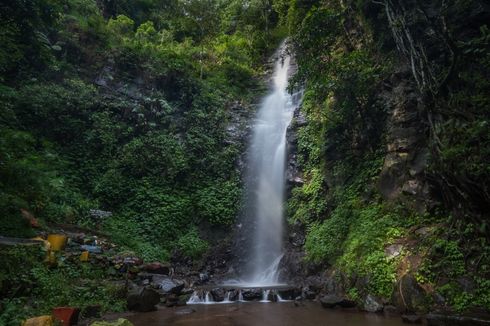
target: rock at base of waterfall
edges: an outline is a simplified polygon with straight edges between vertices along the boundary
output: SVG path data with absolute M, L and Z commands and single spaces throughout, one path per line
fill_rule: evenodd
M 215 302 L 220 302 L 224 301 L 226 293 L 224 289 L 220 288 L 214 288 L 216 289 L 212 289 L 210 292 Z
M 261 300 L 262 298 L 263 293 L 262 292 L 260 289 L 246 289 L 242 290 L 242 295 L 244 300 L 248 301 Z
M 160 301 L 160 296 L 158 292 L 153 289 L 149 288 L 141 287 L 135 287 L 128 292 L 127 302 L 127 306 L 129 310 L 141 312 L 147 312 L 151 311 L 156 310 L 156 306 Z
M 173 279 L 169 277 L 168 277 L 160 279 L 159 287 L 163 292 L 168 293 L 180 294 L 183 289 L 184 289 L 185 285 L 184 281 L 178 280 Z

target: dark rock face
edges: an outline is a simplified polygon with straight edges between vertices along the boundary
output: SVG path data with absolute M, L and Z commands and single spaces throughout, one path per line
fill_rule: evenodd
M 291 123 L 287 130 L 286 136 L 287 148 L 287 160 L 286 179 L 288 191 L 288 194 L 293 186 L 300 186 L 304 183 L 303 176 L 302 172 L 297 161 L 297 152 L 298 138 L 297 134 L 300 128 L 306 125 L 307 123 L 306 119 L 300 110 L 300 107 L 295 109 Z
M 326 295 L 322 297 L 321 296 L 320 301 L 322 307 L 327 308 L 334 308 L 338 306 L 338 307 L 347 308 L 352 308 L 356 306 L 355 302 L 346 298 L 335 295 Z
M 134 287 L 129 293 L 127 299 L 127 306 L 129 310 L 141 312 L 146 312 L 155 310 L 157 308 L 155 307 L 160 301 L 160 296 L 158 292 L 150 288 L 142 287 Z
M 428 194 L 428 187 L 423 178 L 423 172 L 427 165 L 428 152 L 426 148 L 426 127 L 421 123 L 424 105 L 416 87 L 410 80 L 410 74 L 408 70 L 393 74 L 389 82 L 393 87 L 385 90 L 381 96 L 389 114 L 387 125 L 387 151 L 383 168 L 381 172 L 378 187 L 385 198 L 392 200 L 404 195 L 414 198 L 419 202 L 420 207 L 413 207 L 423 211 L 423 203 Z
M 408 312 L 423 311 L 426 305 L 427 301 L 427 297 L 426 293 L 423 289 L 417 282 L 413 275 L 407 274 L 399 279 L 394 291 L 392 300 L 393 302 L 401 312 L 406 311 Z

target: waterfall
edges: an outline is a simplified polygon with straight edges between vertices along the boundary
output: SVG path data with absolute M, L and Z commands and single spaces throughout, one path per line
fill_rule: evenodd
M 286 89 L 288 84 L 291 57 L 287 54 L 285 44 L 279 50 L 279 55 L 275 64 L 271 91 L 263 100 L 258 111 L 249 150 L 247 190 L 248 197 L 246 203 L 245 212 L 250 224 L 254 223 L 255 229 L 252 235 L 250 255 L 248 258 L 247 275 L 242 275 L 242 279 L 249 284 L 260 286 L 274 285 L 279 283 L 278 269 L 283 253 L 283 207 L 284 197 L 286 154 L 286 132 L 292 118 L 297 99 L 289 94 Z
M 269 299 L 270 290 L 268 289 L 266 290 L 264 290 L 262 296 L 262 300 L 259 302 L 272 302 Z

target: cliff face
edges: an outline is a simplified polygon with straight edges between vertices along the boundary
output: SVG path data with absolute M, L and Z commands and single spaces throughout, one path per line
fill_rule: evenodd
M 488 94 L 489 89 L 488 32 L 485 22 L 490 18 L 488 5 L 482 1 L 448 3 L 386 0 L 377 2 L 365 1 L 333 1 L 316 6 L 301 2 L 290 7 L 288 17 L 299 66 L 295 82 L 305 84 L 305 100 L 299 113 L 301 124 L 290 129 L 290 171 L 288 175 L 292 187 L 288 201 L 290 228 L 288 251 L 284 264 L 284 274 L 316 294 L 334 294 L 354 300 L 367 310 L 373 309 L 372 300 L 385 305 L 394 305 L 401 311 L 421 311 L 435 308 L 461 311 L 478 308 L 489 309 L 488 293 L 488 230 L 486 226 L 488 197 L 487 182 L 490 175 L 481 168 L 488 160 Z

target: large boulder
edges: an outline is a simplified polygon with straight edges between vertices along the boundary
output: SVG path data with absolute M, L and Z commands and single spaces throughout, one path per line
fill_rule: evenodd
M 243 289 L 242 292 L 243 299 L 247 301 L 260 300 L 262 299 L 262 291 L 259 289 Z
M 152 311 L 156 309 L 156 305 L 160 302 L 160 297 L 159 293 L 155 290 L 150 288 L 144 287 L 134 287 L 128 292 L 127 302 L 127 306 L 129 310 L 141 312 L 145 312 Z
M 410 274 L 406 274 L 398 280 L 395 290 L 393 294 L 392 301 L 397 307 L 400 312 L 422 312 L 426 309 L 427 303 L 427 297 L 426 293 L 423 288 L 419 285 L 414 276 Z
M 212 296 L 214 300 L 214 301 L 219 302 L 224 301 L 226 293 L 224 289 L 220 288 L 215 288 L 210 291 Z
M 375 297 L 370 294 L 368 294 L 364 300 L 363 305 L 363 309 L 366 311 L 374 313 L 382 312 L 384 307 L 382 301 Z
M 334 308 L 338 306 L 338 307 L 347 308 L 352 308 L 356 306 L 355 302 L 346 298 L 335 295 L 325 295 L 320 298 L 320 302 L 323 308 Z
M 145 265 L 144 265 L 142 269 L 149 273 L 154 274 L 170 275 L 171 271 L 171 266 L 166 264 L 164 264 L 157 262 L 152 262 L 154 263 L 149 263 Z
M 159 287 L 163 292 L 167 293 L 180 294 L 181 292 L 185 287 L 185 281 L 173 279 L 169 277 L 161 277 L 163 278 L 159 278 Z

